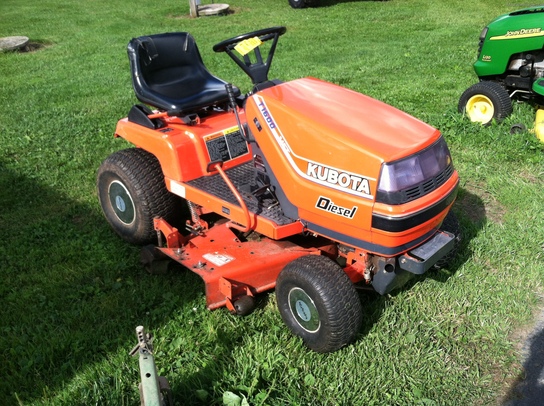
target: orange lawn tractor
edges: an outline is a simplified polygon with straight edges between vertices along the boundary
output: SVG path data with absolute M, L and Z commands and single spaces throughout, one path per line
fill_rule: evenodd
M 457 194 L 459 179 L 445 141 L 438 130 L 397 109 L 359 93 L 312 77 L 285 82 L 267 79 L 279 37 L 286 32 L 286 27 L 274 27 L 255 31 L 220 42 L 213 47 L 215 52 L 226 52 L 251 79 L 254 88 L 247 94 L 213 75 L 205 68 L 193 36 L 184 32 L 152 35 L 131 39 L 128 48 L 134 90 L 139 101 L 117 125 L 115 133 L 136 146 L 113 153 L 100 166 L 97 177 L 98 196 L 105 216 L 112 228 L 127 242 L 144 245 L 141 259 L 150 271 L 167 258 L 200 275 L 205 284 L 208 309 L 226 306 L 231 312 L 243 315 L 253 310 L 255 295 L 275 288 L 278 307 L 285 324 L 310 348 L 321 353 L 337 350 L 355 339 L 364 316 L 356 287 L 368 287 L 383 295 L 403 285 L 407 280 L 449 260 L 458 241 L 458 225 L 450 210 Z

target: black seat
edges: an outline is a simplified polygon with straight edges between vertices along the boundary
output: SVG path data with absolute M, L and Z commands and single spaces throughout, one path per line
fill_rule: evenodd
M 130 41 L 127 47 L 131 68 L 133 86 L 138 99 L 142 102 L 162 110 L 174 111 L 178 114 L 184 114 L 194 112 L 209 106 L 219 106 L 229 101 L 224 81 L 214 76 L 208 71 L 203 62 L 195 41 L 189 33 L 183 32 L 175 33 L 167 33 L 135 38 Z M 234 88 L 235 97 L 240 94 L 239 89 Z

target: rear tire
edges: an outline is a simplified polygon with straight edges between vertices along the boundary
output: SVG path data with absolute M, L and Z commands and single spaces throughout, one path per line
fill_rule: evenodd
M 276 287 L 276 294 L 279 310 L 283 320 L 293 334 L 302 338 L 306 346 L 317 352 L 324 353 L 338 350 L 353 341 L 360 329 L 362 321 L 362 307 L 356 291 L 351 281 L 339 265 L 330 259 L 322 256 L 308 255 L 297 259 L 287 264 L 278 277 Z
M 101 165 L 97 174 L 97 190 L 100 203 L 106 219 L 115 232 L 126 241 L 133 244 L 141 245 L 157 242 L 157 236 L 153 222 L 154 217 L 161 217 L 170 222 L 174 222 L 182 211 L 181 199 L 169 192 L 166 188 L 164 178 L 160 164 L 156 157 L 147 151 L 137 148 L 130 148 L 113 153 Z
M 458 112 L 465 114 L 474 122 L 478 122 L 484 125 L 488 124 L 494 119 L 499 122 L 511 114 L 513 110 L 511 100 L 507 91 L 504 87 L 497 82 L 489 81 L 482 81 L 470 87 L 461 95 L 458 106 Z

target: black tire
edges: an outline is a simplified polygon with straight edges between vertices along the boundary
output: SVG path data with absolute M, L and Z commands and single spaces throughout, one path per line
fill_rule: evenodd
M 236 314 L 240 316 L 245 316 L 249 314 L 254 310 L 255 306 L 255 298 L 251 296 L 247 295 L 246 295 L 239 297 L 233 304 L 235 311 Z
M 175 222 L 182 209 L 182 199 L 170 193 L 166 188 L 164 178 L 160 164 L 154 155 L 144 150 L 137 148 L 131 148 L 112 153 L 101 165 L 97 174 L 97 190 L 100 203 L 104 214 L 109 224 L 118 235 L 129 243 L 140 245 L 157 242 L 157 236 L 153 223 L 154 217 L 161 217 L 170 222 Z
M 289 3 L 292 8 L 298 9 L 315 6 L 317 4 L 318 0 L 289 0 Z
M 168 272 L 169 266 L 172 261 L 169 257 L 164 254 L 155 246 L 150 244 L 142 247 L 140 254 L 140 261 L 142 265 L 147 272 L 152 275 L 163 275 Z
M 340 349 L 354 340 L 360 329 L 362 321 L 362 307 L 356 291 L 351 281 L 339 265 L 330 259 L 322 256 L 308 255 L 297 259 L 287 264 L 278 277 L 276 285 L 276 295 L 279 311 L 284 322 L 293 334 L 302 338 L 306 346 L 315 351 L 322 353 L 330 352 Z
M 305 8 L 306 6 L 306 4 L 304 0 L 289 0 L 289 3 L 291 7 L 296 9 Z
M 457 255 L 462 237 L 461 232 L 460 224 L 454 212 L 450 210 L 450 211 L 445 218 L 440 228 L 440 229 L 454 235 L 455 236 L 455 240 L 453 249 L 435 264 L 435 268 L 443 268 L 449 265 L 450 262 L 454 260 Z
M 514 123 L 510 128 L 510 134 L 514 135 L 515 134 L 522 133 L 527 131 L 527 127 L 522 123 Z
M 489 124 L 494 118 L 498 123 L 511 114 L 513 110 L 511 100 L 509 94 L 505 88 L 497 82 L 489 81 L 482 81 L 470 87 L 461 95 L 458 106 L 458 111 L 463 114 L 466 114 L 472 121 L 480 123 L 484 125 Z

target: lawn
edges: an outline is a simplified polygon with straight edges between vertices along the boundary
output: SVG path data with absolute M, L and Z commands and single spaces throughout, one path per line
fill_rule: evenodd
M 189 4 L 180 1 L 104 0 L 2 0 L 0 7 L 0 37 L 23 34 L 31 39 L 32 52 L 0 52 L 0 267 L 5 281 L 0 286 L 0 348 L 3 370 L 0 381 L 0 405 L 137 405 L 138 361 L 127 354 L 136 342 L 134 328 L 141 324 L 154 334 L 158 372 L 169 379 L 176 404 L 223 405 L 224 399 L 246 399 L 250 405 L 500 405 L 523 372 L 519 342 L 542 302 L 544 261 L 544 147 L 530 131 L 510 134 L 510 125 L 520 122 L 532 129 L 535 111 L 529 104 L 515 104 L 513 116 L 484 128 L 456 113 L 460 93 L 478 80 L 472 70 L 480 30 L 496 16 L 530 5 L 523 0 L 459 0 L 321 1 L 321 7 L 293 10 L 286 0 L 230 0 L 231 15 L 189 19 Z M 288 27 L 280 41 L 270 76 L 287 80 L 305 76 L 317 77 L 369 95 L 401 109 L 440 129 L 448 142 L 462 183 L 454 210 L 462 225 L 463 239 L 459 255 L 447 268 L 433 272 L 388 296 L 360 293 L 365 317 L 357 342 L 335 353 L 324 355 L 311 352 L 284 327 L 276 307 L 274 292 L 262 296 L 255 312 L 244 318 L 231 315 L 225 310 L 207 311 L 201 279 L 179 268 L 159 277 L 147 274 L 139 264 L 139 248 L 126 244 L 113 233 L 102 216 L 95 188 L 96 169 L 109 154 L 128 145 L 112 135 L 117 120 L 125 116 L 136 101 L 131 87 L 126 45 L 132 37 L 166 31 L 189 31 L 195 37 L 206 65 L 214 74 L 248 91 L 251 83 L 226 55 L 213 53 L 211 46 L 229 37 L 278 24 Z

